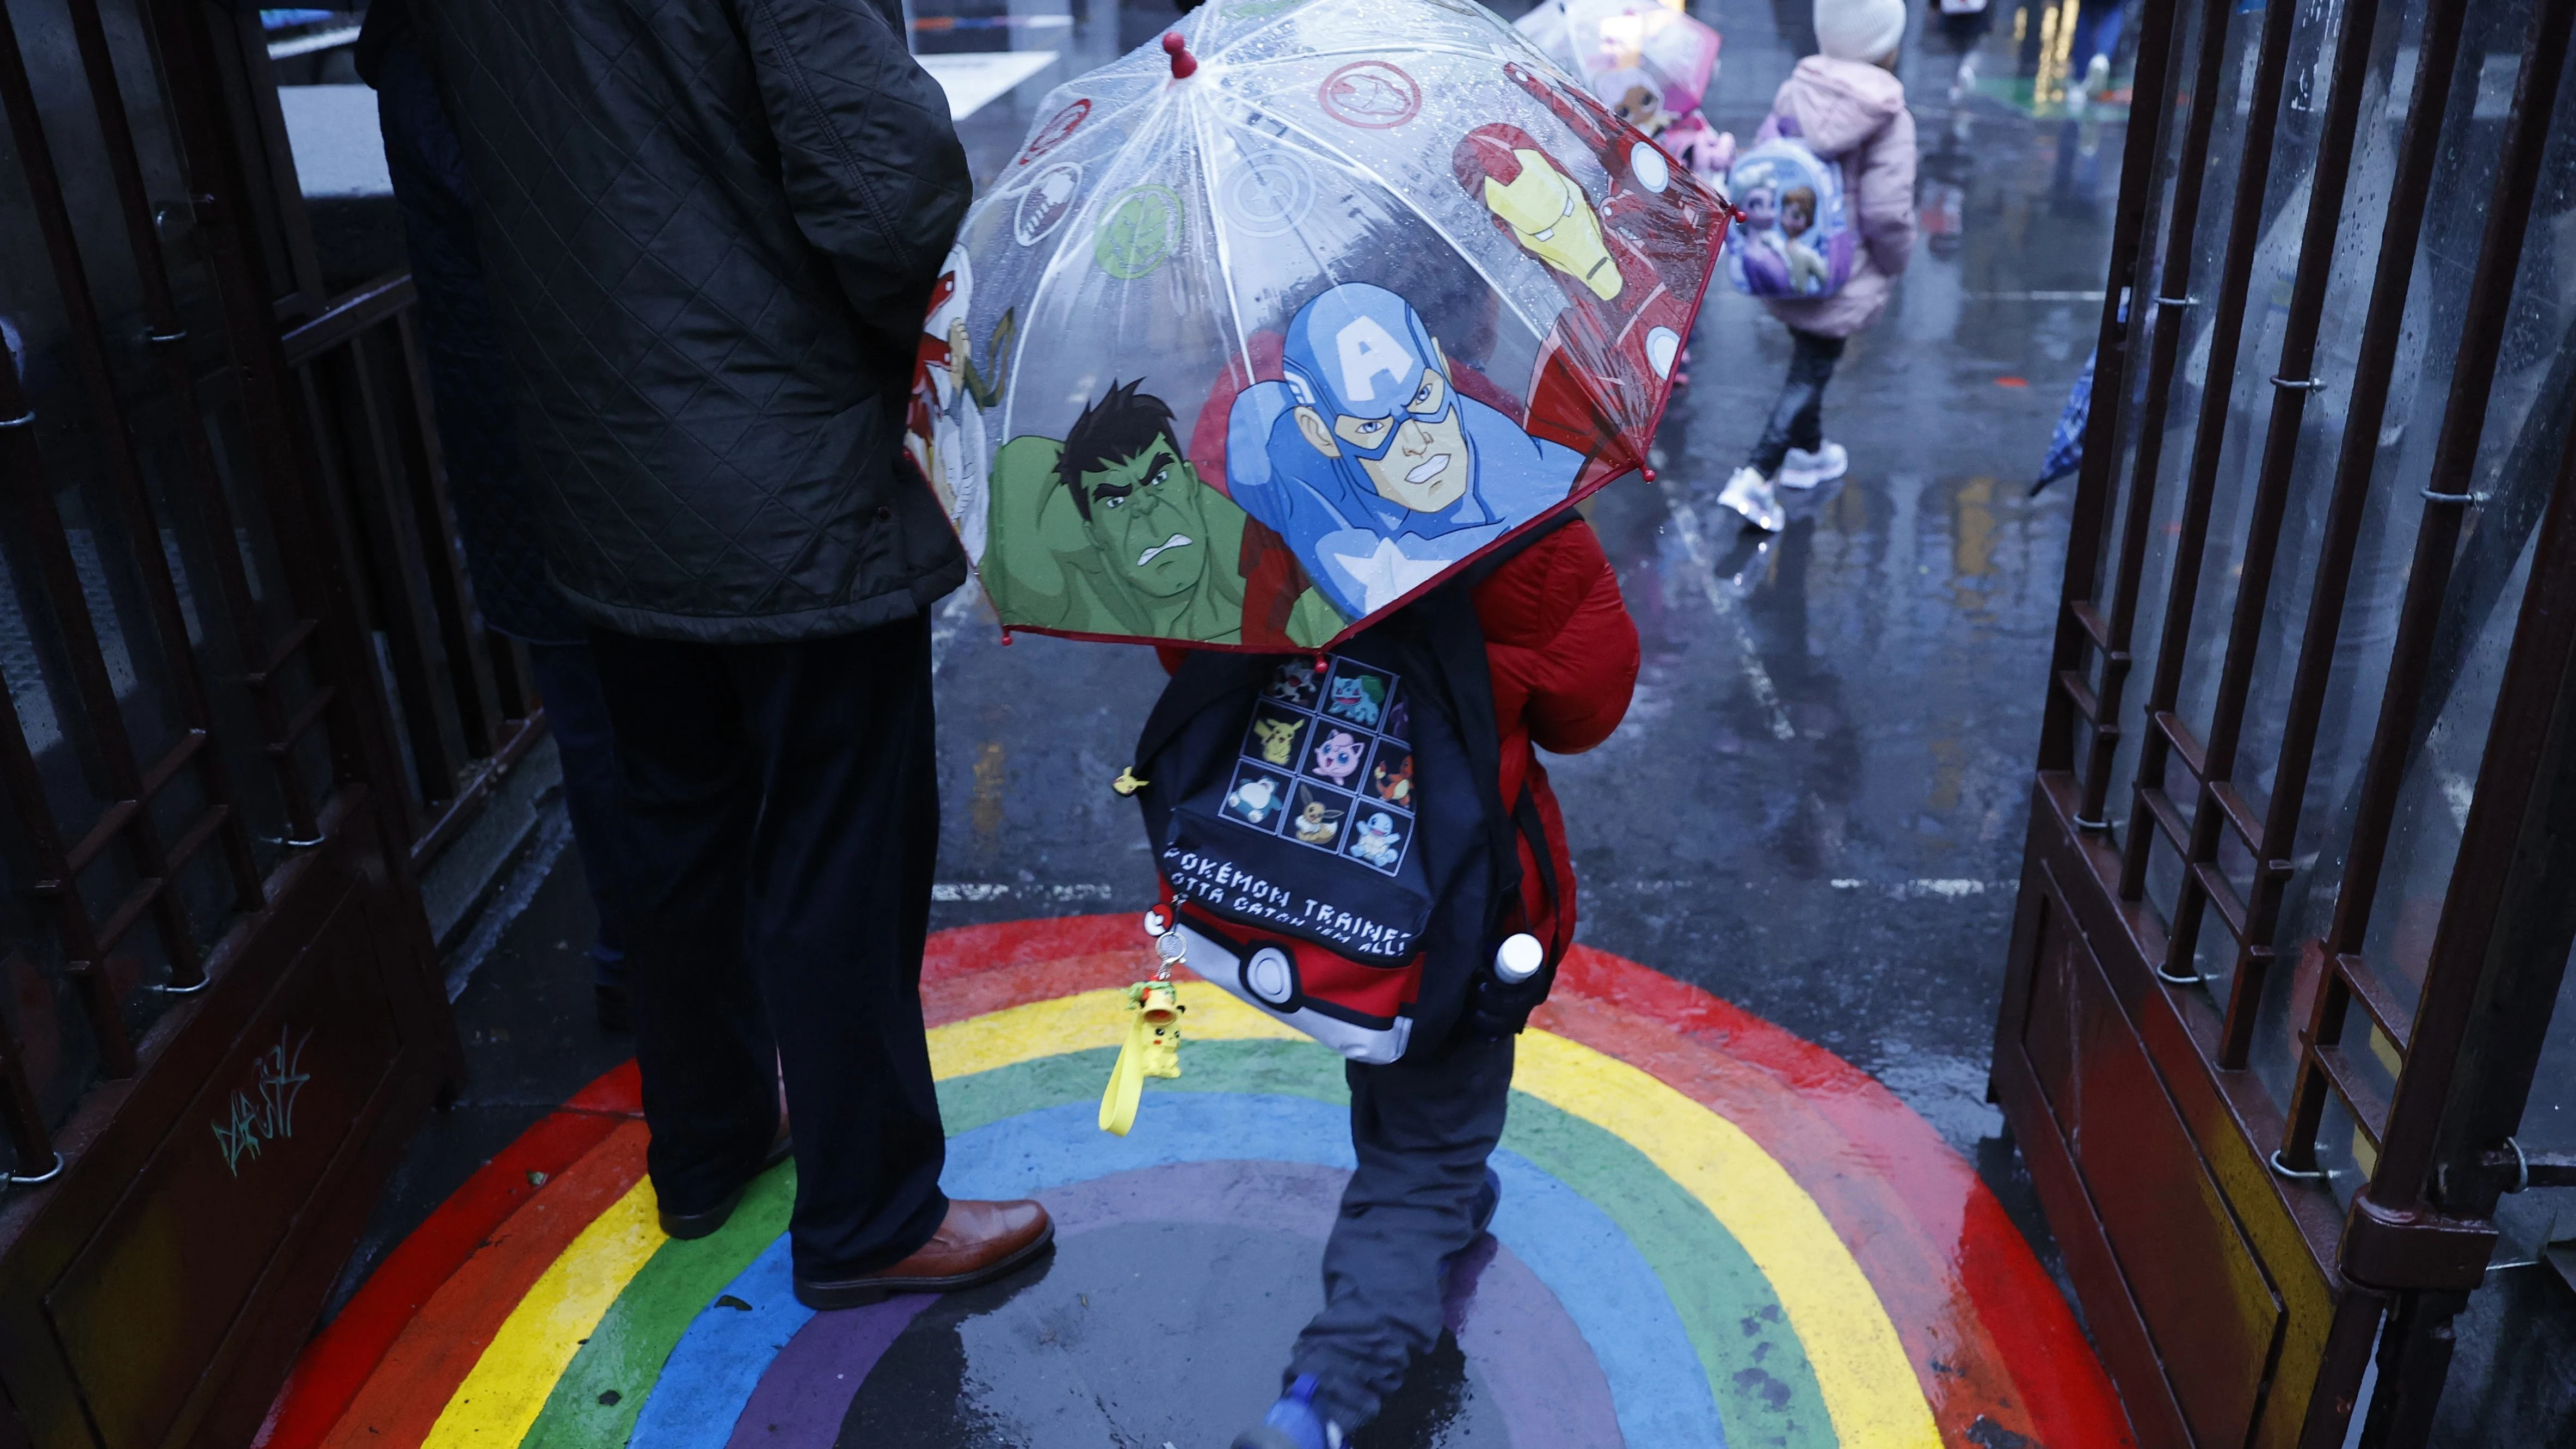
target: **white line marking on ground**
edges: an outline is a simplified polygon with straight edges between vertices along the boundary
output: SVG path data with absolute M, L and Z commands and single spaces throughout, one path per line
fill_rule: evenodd
M 1752 694 L 1767 716 L 1770 731 L 1777 740 L 1790 741 L 1796 736 L 1777 689 L 1764 664 L 1757 643 L 1733 596 L 1719 583 L 1694 510 L 1667 479 L 1657 482 L 1683 547 L 1714 613 L 1729 624 L 1736 638 L 1744 674 Z
M 979 581 L 971 573 L 967 581 L 943 602 L 933 620 L 931 635 L 932 667 L 934 675 L 938 673 L 950 644 L 961 627 L 975 612 L 983 597 Z
M 952 122 L 964 120 L 986 105 L 1002 97 L 1031 76 L 1055 62 L 1059 53 L 1053 50 L 993 52 L 959 52 L 916 56 L 919 65 L 942 87 L 951 110 Z
M 1866 890 L 1879 892 L 1896 899 L 1939 899 L 1953 901 L 1993 893 L 2007 893 L 2014 888 L 2015 882 L 1968 879 L 1922 878 L 1893 882 L 1875 882 L 1862 878 L 1830 878 L 1825 884 L 1837 891 Z M 1604 890 L 1654 895 L 1707 893 L 1715 883 L 1707 879 L 1641 878 L 1606 882 L 1600 888 Z
M 932 900 L 936 902 L 985 902 L 1007 900 L 1063 902 L 1108 902 L 1117 899 L 1120 889 L 1108 883 L 1073 883 L 939 882 L 932 886 Z

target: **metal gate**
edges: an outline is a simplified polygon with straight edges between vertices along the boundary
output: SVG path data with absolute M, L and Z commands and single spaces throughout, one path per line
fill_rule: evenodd
M 1993 1080 L 2103 1352 L 2145 1445 L 2343 1445 L 2374 1350 L 2380 1367 L 2362 1442 L 2421 1444 L 2447 1367 L 2447 1326 L 2486 1269 L 2499 1193 L 2567 1175 L 2511 1143 L 2576 925 L 2576 790 L 2576 451 L 2576 106 L 2567 77 L 2572 0 L 2177 0 L 2147 4 L 2080 494 L 2076 504 Z
M 0 0 L 0 662 L 0 786 L 8 806 L 0 847 L 0 1157 L 0 1445 L 238 1445 L 249 1441 L 413 1126 L 461 1067 L 414 874 L 473 814 L 491 781 L 542 732 L 521 657 L 482 630 L 459 566 L 403 275 L 326 296 L 255 10 L 194 0 Z

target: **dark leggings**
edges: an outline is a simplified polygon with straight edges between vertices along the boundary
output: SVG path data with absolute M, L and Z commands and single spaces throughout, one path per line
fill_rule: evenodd
M 1820 417 L 1822 394 L 1846 345 L 1846 339 L 1826 337 L 1790 328 L 1793 350 L 1784 387 L 1761 437 L 1746 461 L 1767 479 L 1777 474 L 1790 448 L 1817 451 L 1823 440 Z

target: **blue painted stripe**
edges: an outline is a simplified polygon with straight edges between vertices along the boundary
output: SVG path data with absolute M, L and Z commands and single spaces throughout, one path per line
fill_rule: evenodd
M 1503 1150 L 1493 1160 L 1506 1189 L 1493 1231 L 1557 1297 L 1601 1364 L 1627 1449 L 1725 1449 L 1719 1415 L 1702 1365 L 1662 1284 L 1636 1248 L 1599 1208 L 1519 1155 Z M 1299 1096 L 1167 1093 L 1153 1099 L 1151 1130 L 1120 1139 L 1096 1132 L 1094 1105 L 1087 1102 L 1033 1111 L 951 1138 L 943 1187 L 955 1197 L 1001 1199 L 1038 1195 L 1048 1188 L 1156 1166 L 1247 1157 L 1343 1168 L 1353 1167 L 1346 1110 Z M 753 1307 L 703 1310 L 676 1346 L 630 1442 L 637 1449 L 722 1449 L 766 1365 L 811 1315 L 792 1299 L 786 1243 L 782 1237 L 724 1291 Z
M 719 1294 L 750 1305 L 748 1310 L 710 1304 L 694 1319 L 675 1346 L 632 1432 L 629 1449 L 722 1449 L 762 1376 L 794 1335 L 815 1315 L 794 1298 L 789 1239 L 783 1233 Z

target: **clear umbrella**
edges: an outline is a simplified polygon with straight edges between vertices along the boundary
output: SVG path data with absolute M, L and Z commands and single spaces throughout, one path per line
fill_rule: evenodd
M 1547 64 L 1512 28 L 1468 0 L 1211 0 L 1164 39 L 1055 90 L 1028 139 L 968 215 L 925 330 L 908 444 L 957 525 L 1004 625 L 1077 635 L 1272 649 L 1326 645 L 1613 478 L 1640 468 L 1726 224 L 1716 195 Z

